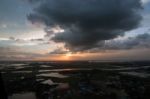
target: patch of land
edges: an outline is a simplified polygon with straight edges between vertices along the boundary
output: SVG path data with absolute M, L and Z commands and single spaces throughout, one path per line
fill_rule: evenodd
M 1 70 L 5 84 L 6 89 L 10 99 L 18 99 L 12 97 L 18 97 L 28 95 L 30 96 L 30 93 L 35 93 L 31 95 L 39 99 L 94 99 L 131 99 L 150 99 L 150 62 L 146 61 L 147 62 L 103 62 L 83 61 L 78 61 L 74 62 L 1 62 L 0 64 Z

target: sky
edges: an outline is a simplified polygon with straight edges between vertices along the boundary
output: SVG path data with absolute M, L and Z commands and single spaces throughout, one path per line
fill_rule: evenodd
M 14 60 L 20 61 L 24 60 L 45 61 L 59 60 L 63 61 L 78 60 L 88 60 L 111 61 L 119 61 L 150 60 L 150 0 L 0 0 L 0 61 L 7 60 Z

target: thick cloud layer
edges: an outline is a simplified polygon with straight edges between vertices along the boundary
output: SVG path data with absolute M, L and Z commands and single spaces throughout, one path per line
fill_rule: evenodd
M 124 32 L 128 31 L 137 27 L 138 26 L 141 19 L 141 17 L 139 13 L 140 9 L 142 9 L 140 0 L 41 0 L 40 4 L 34 11 L 34 13 L 30 14 L 28 17 L 29 20 L 34 23 L 41 23 L 47 26 L 48 27 L 52 27 L 59 26 L 66 31 L 63 31 L 65 32 L 55 34 L 52 40 L 59 43 L 61 42 L 66 44 L 64 46 L 72 51 L 81 51 L 93 48 L 94 47 L 101 42 L 112 39 L 124 34 Z
M 116 41 L 112 42 L 109 44 L 108 43 L 109 48 L 107 49 L 111 48 L 109 49 L 126 49 L 141 48 L 150 48 L 150 42 L 149 44 L 150 40 L 150 34 L 146 33 L 145 34 L 141 34 L 136 36 L 137 37 L 129 37 L 128 39 L 120 41 Z
M 97 51 L 102 50 L 120 50 L 129 49 L 144 48 L 150 48 L 150 42 L 149 44 L 150 40 L 150 34 L 148 33 L 143 33 L 145 34 L 140 34 L 134 37 L 128 37 L 127 39 L 121 40 L 110 40 L 106 42 L 104 42 L 106 43 L 102 45 L 104 46 L 100 46 L 94 49 L 88 51 L 93 51 L 93 52 L 97 50 Z
M 92 53 L 112 51 L 116 50 L 118 51 L 120 50 L 124 50 L 128 49 L 126 50 L 137 49 L 149 49 L 150 47 L 150 34 L 148 33 L 143 33 L 145 34 L 140 34 L 134 37 L 129 37 L 127 38 L 122 40 L 122 39 L 109 40 L 105 42 L 101 42 L 101 43 L 96 45 L 96 46 L 91 49 L 86 50 L 86 52 L 84 49 L 84 52 Z M 63 48 L 59 48 L 57 49 L 52 52 L 49 53 L 52 54 L 65 54 L 69 52 L 67 51 L 65 51 L 61 49 Z
M 70 51 L 66 51 L 61 48 L 58 48 L 48 54 L 52 55 L 55 54 L 53 55 L 60 54 L 66 54 Z
M 0 47 L 0 58 L 1 62 L 3 60 L 32 60 L 38 57 L 41 57 L 43 55 L 29 52 L 27 52 L 18 47 Z

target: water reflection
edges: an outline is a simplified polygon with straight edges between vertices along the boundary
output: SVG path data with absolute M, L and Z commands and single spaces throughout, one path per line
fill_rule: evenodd
M 8 99 L 37 99 L 35 93 L 31 92 L 27 92 L 29 93 L 22 93 L 18 94 L 20 93 L 16 94 L 12 94 L 14 95 L 8 97 Z
M 63 75 L 59 73 L 45 73 L 37 75 L 38 76 L 50 77 L 63 78 L 67 78 L 68 76 Z

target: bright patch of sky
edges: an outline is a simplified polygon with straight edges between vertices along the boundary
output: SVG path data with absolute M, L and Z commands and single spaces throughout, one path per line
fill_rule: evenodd
M 142 0 L 143 4 L 146 4 L 150 2 L 150 0 Z
M 150 8 L 150 0 L 142 0 L 143 5 L 143 9 L 141 13 L 143 18 L 142 21 L 143 22 L 141 22 L 139 27 L 133 30 L 126 32 L 126 35 L 124 36 L 128 37 L 135 36 L 139 34 L 150 33 L 149 30 L 150 32 L 150 12 L 149 14 Z

